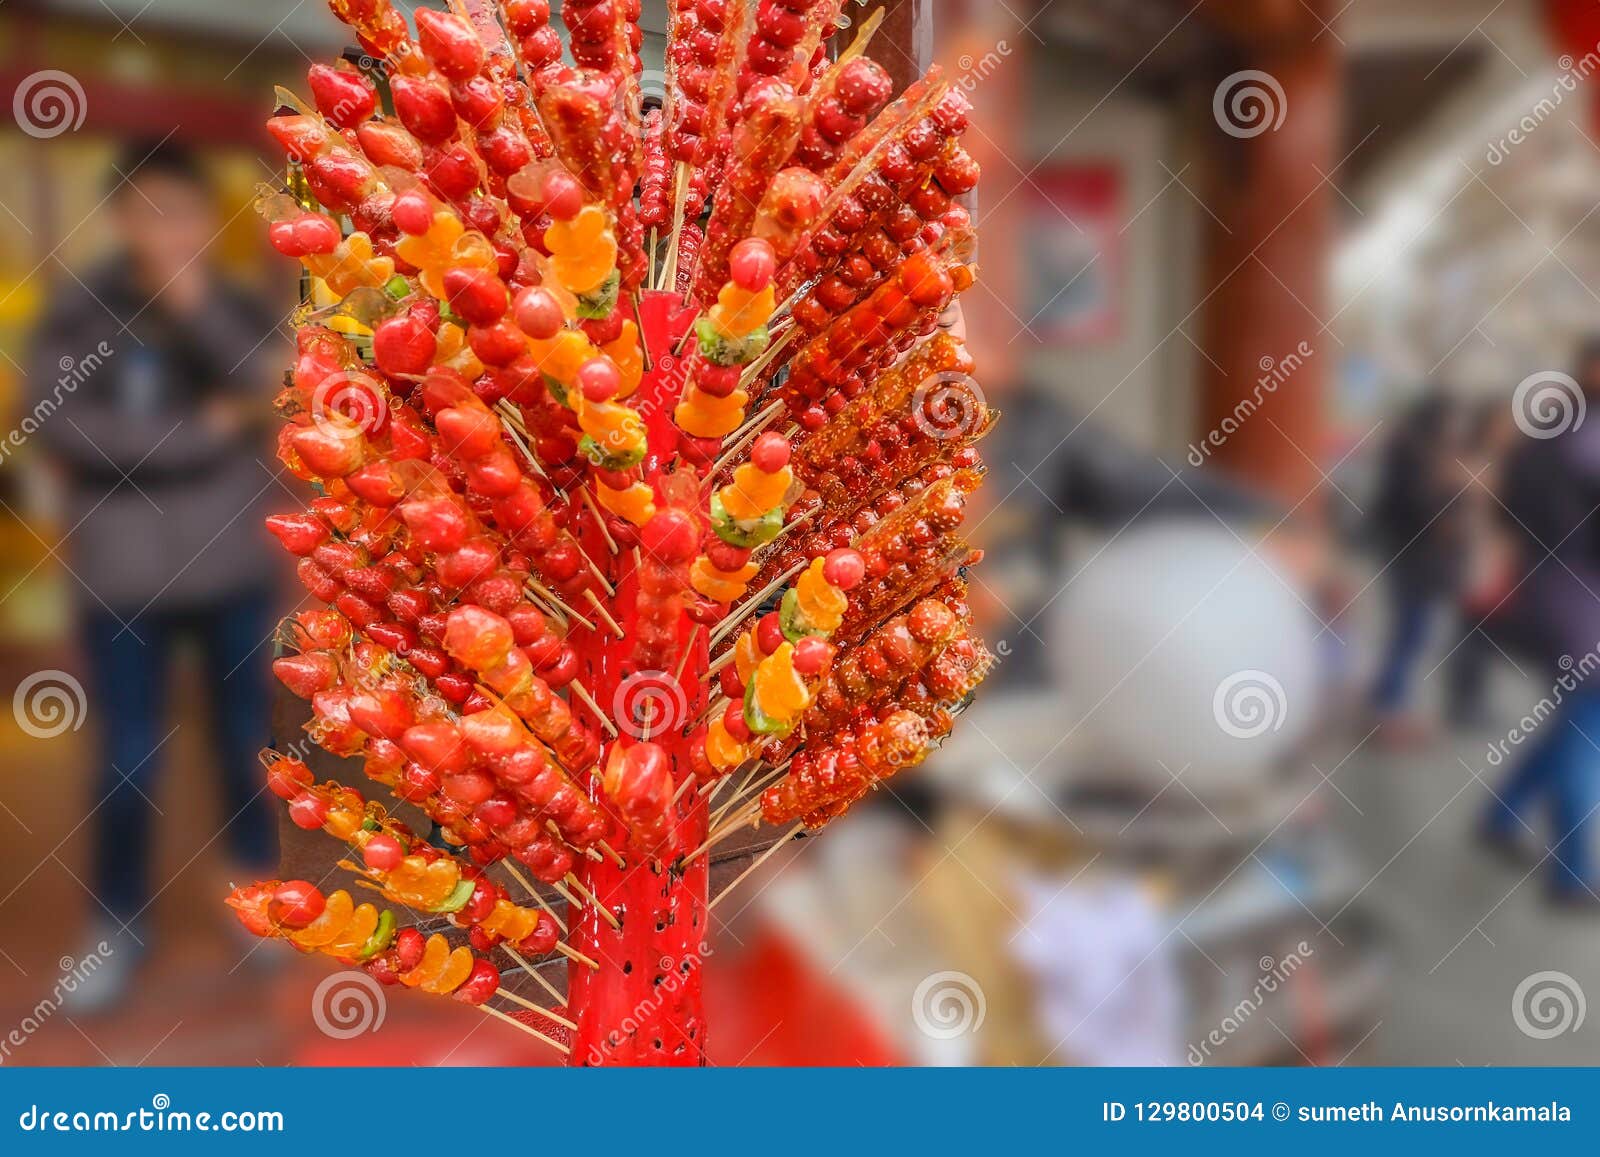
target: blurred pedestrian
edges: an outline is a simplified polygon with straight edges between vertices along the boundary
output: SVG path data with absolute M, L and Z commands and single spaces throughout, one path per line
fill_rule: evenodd
M 1600 508 L 1600 421 L 1585 413 L 1600 406 L 1600 339 L 1597 335 L 1582 346 L 1574 375 L 1583 397 L 1571 399 L 1570 420 L 1552 436 L 1523 438 L 1508 462 L 1502 496 L 1518 544 L 1517 583 L 1510 613 L 1524 644 L 1544 660 L 1557 712 L 1539 725 L 1524 759 L 1488 806 L 1480 833 L 1491 848 L 1521 857 L 1532 851 L 1535 862 L 1549 852 L 1549 894 L 1557 904 L 1600 907 L 1600 881 L 1593 868 L 1594 814 L 1600 804 L 1600 679 L 1588 678 L 1600 643 L 1600 523 L 1593 517 Z M 1550 832 L 1530 849 L 1531 813 L 1540 803 L 1549 809 Z
M 1387 587 L 1389 611 L 1388 633 L 1370 702 L 1387 742 L 1406 743 L 1418 739 L 1425 730 L 1411 712 L 1416 668 L 1442 618 L 1453 609 L 1467 569 L 1467 508 L 1461 501 L 1460 459 L 1465 449 L 1461 408 L 1445 389 L 1431 386 L 1399 423 L 1384 452 L 1373 518 L 1382 560 L 1381 577 Z
M 32 344 L 29 386 L 34 413 L 47 412 L 36 435 L 59 474 L 66 502 L 65 552 L 100 741 L 99 768 L 85 812 L 93 833 L 92 889 L 96 919 L 88 941 L 111 941 L 115 953 L 72 995 L 75 1009 L 93 1012 L 121 996 L 149 939 L 151 828 L 166 742 L 173 734 L 167 690 L 175 648 L 188 641 L 200 649 L 224 791 L 220 838 L 245 871 L 271 866 L 276 856 L 272 815 L 258 795 L 256 752 L 268 737 L 268 696 L 261 650 L 271 631 L 270 569 L 256 504 L 275 486 L 259 448 L 277 358 L 274 314 L 217 272 L 209 251 L 220 232 L 211 189 L 195 156 L 174 142 L 128 147 L 111 172 L 105 209 L 118 249 L 106 263 L 69 278 L 56 295 Z M 197 848 L 211 842 L 198 833 L 185 834 Z M 76 366 L 70 388 L 61 371 Z
M 1509 455 L 1517 436 L 1510 409 L 1502 397 L 1482 401 L 1471 421 L 1465 457 L 1461 463 L 1467 556 L 1466 572 L 1459 603 L 1460 638 L 1446 662 L 1447 715 L 1452 725 L 1459 728 L 1483 727 L 1489 720 L 1486 697 L 1490 675 L 1506 653 L 1505 607 L 1513 592 L 1516 545 L 1504 527 L 1508 521 L 1498 499 Z

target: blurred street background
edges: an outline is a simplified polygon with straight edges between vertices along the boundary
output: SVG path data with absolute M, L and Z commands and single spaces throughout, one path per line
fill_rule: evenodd
M 718 1064 L 1592 1064 L 1600 1061 L 1600 1023 L 1585 1020 L 1586 993 L 1600 996 L 1600 834 L 1600 564 L 1600 200 L 1600 3 L 1573 0 L 889 0 L 898 29 L 874 53 L 937 60 L 973 101 L 982 271 L 964 316 L 986 398 L 1004 417 L 982 450 L 994 475 L 974 540 L 989 552 L 972 590 L 1000 668 L 943 752 L 820 839 L 797 842 L 719 908 L 710 979 Z M 321 965 L 248 953 L 219 899 L 261 850 L 236 765 L 266 737 L 270 619 L 296 599 L 287 561 L 254 550 L 260 518 L 216 519 L 195 496 L 236 486 L 240 513 L 289 501 L 266 431 L 295 301 L 290 265 L 271 254 L 251 199 L 279 176 L 261 127 L 277 84 L 304 92 L 306 67 L 343 49 L 342 28 L 318 1 L 10 0 L 0 18 L 0 421 L 0 521 L 0 803 L 0 1035 L 3 1064 L 540 1063 L 466 1010 L 398 995 L 378 1031 L 338 1040 L 311 1015 Z M 126 460 L 75 461 L 62 423 L 25 424 L 41 398 L 99 377 L 187 391 L 192 454 L 128 426 Z M 108 933 L 138 932 L 104 1001 L 40 1005 Z M 196 300 L 143 317 L 104 291 L 144 251 Z M 126 847 L 142 888 L 96 860 L 127 818 L 101 814 L 113 795 L 154 833 Z M 116 666 L 129 638 L 171 647 L 158 689 Z M 111 480 L 113 518 L 75 498 L 76 470 Z M 167 315 L 206 318 L 210 346 L 149 332 Z M 645 0 L 646 63 L 660 59 L 664 2 Z M 143 365 L 127 335 L 184 363 Z

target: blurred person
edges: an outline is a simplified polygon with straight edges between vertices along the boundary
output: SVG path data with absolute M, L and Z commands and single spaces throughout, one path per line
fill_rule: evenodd
M 274 484 L 257 445 L 269 412 L 263 392 L 273 381 L 275 314 L 220 274 L 207 253 L 219 230 L 212 192 L 194 155 L 176 144 L 147 142 L 129 147 L 114 165 L 104 207 L 117 241 L 112 257 L 60 286 L 33 341 L 28 378 L 31 405 L 53 409 L 37 435 L 62 484 L 66 513 L 65 553 L 100 740 L 99 765 L 85 809 L 92 831 L 94 922 L 87 939 L 116 946 L 105 965 L 73 993 L 73 1009 L 86 1013 L 110 1007 L 124 993 L 149 941 L 146 914 L 151 904 L 151 825 L 165 745 L 173 733 L 167 690 L 176 647 L 191 642 L 200 650 L 223 792 L 222 841 L 246 873 L 275 863 L 275 827 L 258 787 L 256 753 L 268 737 L 268 692 L 258 651 L 272 631 L 271 569 L 256 505 Z M 96 349 L 104 359 L 68 390 L 60 373 Z M 201 847 L 211 833 L 189 833 L 185 841 Z
M 1520 862 L 1537 863 L 1549 849 L 1549 898 L 1561 906 L 1600 908 L 1600 881 L 1593 868 L 1594 813 L 1600 804 L 1600 680 L 1587 680 L 1588 662 L 1600 644 L 1600 529 L 1593 516 L 1600 507 L 1600 423 L 1579 417 L 1552 437 L 1522 439 L 1507 463 L 1502 490 L 1510 530 L 1517 538 L 1516 586 L 1508 611 L 1524 647 L 1545 663 L 1557 711 L 1541 722 L 1525 757 L 1487 806 L 1479 835 L 1490 848 Z M 1588 407 L 1600 406 L 1600 335 L 1583 345 L 1573 374 Z M 1540 803 L 1549 808 L 1550 836 L 1531 848 L 1526 838 L 1535 831 L 1528 814 Z
M 1466 506 L 1467 561 L 1459 608 L 1461 638 L 1446 662 L 1447 715 L 1453 727 L 1466 728 L 1482 726 L 1490 719 L 1485 700 L 1490 675 L 1504 651 L 1497 637 L 1505 631 L 1502 610 L 1513 590 L 1514 545 L 1503 525 L 1507 520 L 1497 498 L 1516 432 L 1510 409 L 1500 397 L 1481 402 L 1472 420 L 1460 476 L 1467 488 L 1460 498 Z
M 1387 636 L 1370 700 L 1384 739 L 1391 744 L 1405 744 L 1421 738 L 1425 729 L 1410 713 L 1415 671 L 1442 617 L 1454 607 L 1467 570 L 1467 505 L 1458 500 L 1463 492 L 1460 461 L 1466 447 L 1460 406 L 1442 387 L 1430 387 L 1403 418 L 1383 454 L 1373 520 L 1376 541 L 1382 553 L 1382 577 L 1387 586 L 1389 613 Z

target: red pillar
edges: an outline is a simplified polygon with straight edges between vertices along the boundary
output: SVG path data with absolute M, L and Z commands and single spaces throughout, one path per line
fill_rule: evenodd
M 1291 505 L 1301 502 L 1321 481 L 1316 468 L 1326 447 L 1326 387 L 1337 357 L 1335 341 L 1323 328 L 1328 313 L 1326 288 L 1335 224 L 1334 187 L 1340 156 L 1342 75 L 1338 40 L 1306 11 L 1301 18 L 1264 0 L 1257 4 L 1213 6 L 1214 18 L 1235 34 L 1236 55 L 1216 77 L 1208 114 L 1206 206 L 1217 219 L 1201 215 L 1209 230 L 1201 330 L 1203 347 L 1201 404 L 1195 445 L 1205 447 L 1207 460 Z M 1241 13 L 1244 8 L 1271 9 L 1266 13 Z

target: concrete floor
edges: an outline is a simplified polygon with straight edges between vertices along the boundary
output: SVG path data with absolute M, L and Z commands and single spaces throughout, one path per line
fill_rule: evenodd
M 1487 765 L 1488 742 L 1504 737 L 1503 729 L 1441 733 L 1423 749 L 1389 754 L 1368 741 L 1337 774 L 1334 781 L 1349 799 L 1331 801 L 1335 821 L 1357 852 L 1370 881 L 1359 900 L 1384 923 L 1391 961 L 1391 979 L 1384 1019 L 1363 1050 L 1362 1062 L 1398 1064 L 1579 1065 L 1600 1062 L 1600 1023 L 1576 1015 L 1590 997 L 1600 996 L 1600 913 L 1553 911 L 1543 900 L 1547 868 L 1524 869 L 1485 852 L 1471 837 L 1484 807 L 1508 770 Z M 1495 690 L 1507 723 L 1544 692 L 1507 676 Z M 1547 971 L 1566 975 L 1531 983 L 1522 1001 L 1524 1021 L 1540 1034 L 1570 1020 L 1569 1029 L 1542 1038 L 1521 1030 L 1513 1010 L 1518 988 L 1531 975 Z M 1562 991 L 1572 1012 L 1560 1008 Z

